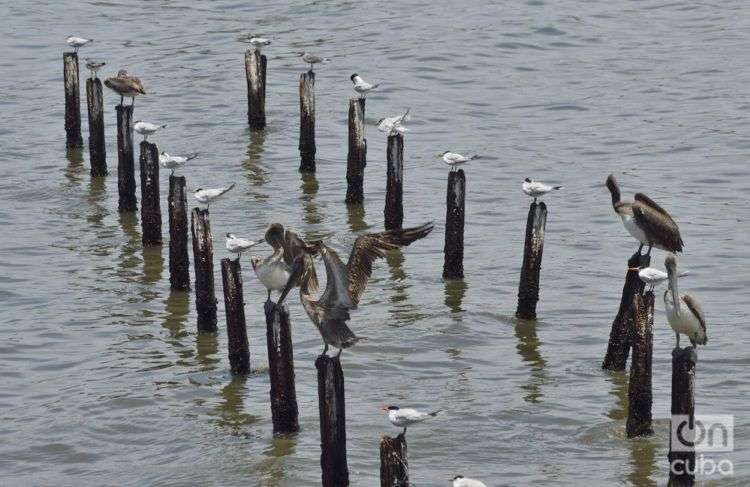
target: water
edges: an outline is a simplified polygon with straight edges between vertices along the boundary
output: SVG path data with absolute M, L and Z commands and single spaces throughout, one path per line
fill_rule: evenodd
M 331 245 L 345 252 L 359 232 L 382 229 L 385 177 L 385 141 L 373 122 L 412 106 L 413 119 L 405 150 L 405 224 L 436 220 L 434 235 L 378 263 L 352 329 L 370 339 L 342 355 L 346 379 L 348 452 L 352 485 L 378 485 L 378 437 L 396 433 L 378 408 L 385 403 L 447 410 L 442 417 L 409 431 L 409 462 L 414 486 L 445 485 L 457 472 L 482 478 L 490 485 L 652 485 L 665 484 L 672 336 L 658 297 L 654 349 L 654 438 L 632 441 L 625 438 L 627 376 L 600 371 L 610 325 L 618 304 L 626 260 L 636 246 L 614 215 L 603 182 L 609 172 L 618 174 L 625 196 L 643 190 L 668 208 L 680 224 L 686 248 L 679 265 L 694 272 L 681 286 L 702 298 L 709 325 L 709 345 L 700 350 L 696 400 L 698 413 L 735 414 L 734 480 L 710 479 L 709 485 L 748 485 L 749 384 L 747 218 L 750 63 L 745 2 L 669 2 L 541 1 L 462 4 L 400 0 L 384 3 L 322 1 L 285 5 L 262 2 L 2 2 L 4 51 L 0 81 L 2 194 L 0 373 L 0 471 L 4 485 L 221 485 L 310 486 L 319 484 L 319 436 L 314 361 L 322 342 L 294 299 L 292 314 L 301 432 L 293 438 L 272 438 L 262 312 L 264 293 L 245 263 L 245 286 L 253 375 L 244 380 L 229 377 L 222 300 L 219 294 L 220 334 L 197 336 L 193 294 L 169 292 L 166 248 L 142 250 L 138 217 L 117 213 L 114 95 L 104 95 L 109 177 L 92 182 L 88 174 L 88 153 L 64 151 L 62 53 L 64 37 L 73 33 L 97 39 L 80 54 L 108 59 L 105 76 L 123 67 L 142 78 L 149 94 L 137 100 L 135 118 L 169 124 L 154 140 L 169 153 L 203 152 L 185 171 L 189 188 L 238 182 L 231 196 L 212 207 L 217 276 L 226 231 L 257 237 L 269 222 L 281 221 L 311 238 L 336 231 Z M 513 317 L 528 203 L 519 186 L 528 175 L 566 188 L 550 197 L 538 323 L 517 323 Z M 441 279 L 446 170 L 435 156 L 447 149 L 483 155 L 467 169 L 466 281 L 446 284 Z M 367 101 L 368 161 L 364 212 L 345 208 L 346 115 L 353 71 L 384 87 Z M 298 76 L 305 68 L 294 55 L 305 49 L 334 59 L 317 71 L 318 170 L 314 178 L 298 174 Z M 234 38 L 249 31 L 270 36 L 266 133 L 248 133 L 242 45 Z

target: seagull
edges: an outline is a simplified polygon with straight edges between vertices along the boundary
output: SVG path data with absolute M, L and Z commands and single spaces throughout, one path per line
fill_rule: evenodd
M 238 259 L 241 258 L 242 252 L 263 242 L 265 240 L 253 241 L 248 239 L 237 237 L 231 233 L 226 233 L 226 249 L 231 253 L 238 254 Z
M 313 251 L 303 252 L 295 258 L 291 268 L 291 274 L 289 281 L 279 297 L 278 304 L 282 302 L 293 286 L 299 285 L 301 302 L 307 314 L 322 336 L 324 343 L 322 355 L 326 354 L 329 345 L 339 348 L 339 357 L 342 350 L 355 344 L 359 339 L 349 328 L 346 322 L 350 319 L 349 310 L 356 309 L 372 271 L 372 264 L 376 259 L 385 257 L 387 251 L 406 246 L 428 235 L 434 229 L 431 222 L 418 227 L 392 230 L 362 235 L 356 239 L 350 254 L 348 262 L 345 266 L 336 252 L 321 241 L 310 245 Z M 326 270 L 326 288 L 316 301 L 313 295 L 318 289 L 317 282 L 312 283 L 311 274 L 314 270 L 311 254 L 319 253 L 324 262 Z
M 86 68 L 90 70 L 91 74 L 91 78 L 96 78 L 98 70 L 102 67 L 106 65 L 106 61 L 101 61 L 90 58 L 86 57 L 88 58 L 84 58 Z
M 350 78 L 353 83 L 353 87 L 354 91 L 360 95 L 360 98 L 366 98 L 366 95 L 371 91 L 376 89 L 379 85 L 379 83 L 375 84 L 368 83 L 363 79 L 356 73 L 353 73 Z
M 422 422 L 436 416 L 441 410 L 428 413 L 423 412 L 410 408 L 400 408 L 397 406 L 385 406 L 381 409 L 388 411 L 388 420 L 395 426 L 404 428 L 402 434 L 405 434 L 408 426 Z
M 387 118 L 381 118 L 377 123 L 378 130 L 385 133 L 389 136 L 392 136 L 398 134 L 402 134 L 408 129 L 402 125 L 403 122 L 408 121 L 409 117 L 410 107 L 405 112 L 405 113 L 399 116 Z
M 139 78 L 128 75 L 127 70 L 119 70 L 116 77 L 111 77 L 105 80 L 104 84 L 109 88 L 121 96 L 121 101 L 120 103 L 122 106 L 124 97 L 130 97 L 132 101 L 131 106 L 133 106 L 135 97 L 141 94 L 146 94 L 145 90 L 142 83 Z
M 199 188 L 194 192 L 194 196 L 196 200 L 207 205 L 207 210 L 210 206 L 210 203 L 217 199 L 232 189 L 236 185 L 233 183 L 226 187 L 214 188 L 202 189 L 204 188 Z
M 155 124 L 139 120 L 134 123 L 133 128 L 134 131 L 144 136 L 143 140 L 146 141 L 149 135 L 152 135 L 160 129 L 166 127 L 166 124 L 162 125 Z
M 174 171 L 178 168 L 186 164 L 186 162 L 198 157 L 198 153 L 192 153 L 185 156 L 173 156 L 163 151 L 162 151 L 159 157 L 159 161 L 162 167 L 166 168 L 171 170 L 171 175 L 174 175 Z
M 325 58 L 305 52 L 304 52 L 299 55 L 305 63 L 310 64 L 310 71 L 313 71 L 313 65 L 319 63 L 326 63 L 330 62 L 330 58 Z
M 649 291 L 653 291 L 655 287 L 668 279 L 668 273 L 653 267 L 630 267 L 629 270 L 637 270 L 640 279 L 643 283 L 651 285 Z M 689 275 L 689 271 L 683 271 L 678 274 L 678 278 Z
M 481 158 L 478 155 L 466 156 L 456 153 L 450 151 L 446 151 L 442 154 L 442 158 L 445 163 L 446 164 L 452 167 L 452 171 L 456 170 L 459 165 L 462 165 L 471 160 L 475 160 Z
M 262 47 L 270 45 L 271 41 L 269 39 L 261 37 L 252 36 L 248 38 L 243 39 L 252 46 L 252 48 L 260 52 Z
M 563 186 L 550 186 L 538 181 L 534 181 L 526 177 L 522 185 L 522 189 L 525 194 L 534 198 L 534 203 L 536 203 L 537 199 L 550 192 L 555 190 L 559 190 L 563 188 Z
M 75 49 L 73 50 L 77 53 L 80 47 L 93 42 L 93 39 L 88 39 L 72 35 L 71 35 L 66 38 L 66 43 L 71 47 Z
M 456 475 L 452 480 L 452 487 L 487 487 L 486 484 L 478 480 L 465 477 L 462 475 Z
M 684 245 L 677 225 L 667 211 L 665 210 L 643 193 L 636 193 L 634 202 L 624 202 L 620 200 L 620 191 L 616 180 L 612 174 L 606 179 L 606 184 L 611 194 L 613 208 L 620 217 L 626 229 L 640 244 L 638 251 L 639 256 L 644 245 L 649 245 L 646 255 L 650 255 L 653 247 L 674 253 L 682 251 Z
M 674 254 L 668 254 L 665 260 L 665 267 L 667 268 L 669 284 L 664 296 L 665 310 L 669 324 L 675 332 L 676 340 L 676 348 L 679 348 L 680 333 L 687 335 L 693 347 L 699 344 L 704 346 L 707 342 L 707 334 L 705 317 L 700 304 L 695 297 L 688 294 L 680 294 L 677 287 L 678 275 L 676 271 L 677 262 Z

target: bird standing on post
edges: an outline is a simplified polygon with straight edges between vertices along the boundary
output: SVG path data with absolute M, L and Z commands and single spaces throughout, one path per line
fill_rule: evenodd
M 456 475 L 452 480 L 452 487 L 487 487 L 486 484 L 478 480 L 465 477 L 462 475 Z
M 226 247 L 229 252 L 233 253 L 238 255 L 238 259 L 241 258 L 242 252 L 251 248 L 263 242 L 265 240 L 254 241 L 247 239 L 238 237 L 231 233 L 226 233 Z
M 475 160 L 481 157 L 477 155 L 467 156 L 449 151 L 445 151 L 441 156 L 445 164 L 451 166 L 451 171 L 454 171 L 458 169 L 458 166 L 462 165 L 472 160 Z
M 243 41 L 249 43 L 253 49 L 260 53 L 262 47 L 267 46 L 271 44 L 270 40 L 266 38 L 253 36 L 247 36 L 244 38 L 242 38 Z
M 403 428 L 402 434 L 405 434 L 408 426 L 422 422 L 436 416 L 441 410 L 428 413 L 422 412 L 412 408 L 401 408 L 397 406 L 384 406 L 382 409 L 388 412 L 389 421 L 395 426 Z
M 97 77 L 97 73 L 100 68 L 106 65 L 106 61 L 101 61 L 90 58 L 86 57 L 88 58 L 84 58 L 86 68 L 90 70 L 90 76 L 92 79 Z
M 305 52 L 304 52 L 299 55 L 305 63 L 310 64 L 310 72 L 313 72 L 313 68 L 314 64 L 323 63 L 329 63 L 331 59 L 322 57 Z
M 687 335 L 693 347 L 707 344 L 707 334 L 705 317 L 700 304 L 697 299 L 688 294 L 678 292 L 678 279 L 676 257 L 670 253 L 665 260 L 669 281 L 668 288 L 664 294 L 665 310 L 669 324 L 675 332 L 676 340 L 676 348 L 679 349 L 679 338 L 680 333 Z
M 353 87 L 354 91 L 358 93 L 362 99 L 366 98 L 367 94 L 371 91 L 375 90 L 379 85 L 379 83 L 373 84 L 367 82 L 356 73 L 353 73 L 350 78 L 353 83 Z
M 195 199 L 201 203 L 206 204 L 208 209 L 211 203 L 231 190 L 236 185 L 233 183 L 227 187 L 215 188 L 206 188 L 208 189 L 198 188 L 194 193 Z
M 152 135 L 158 131 L 158 130 L 167 126 L 166 124 L 160 125 L 138 120 L 133 124 L 133 130 L 144 137 L 143 140 L 146 141 L 149 135 Z
M 166 168 L 171 170 L 171 175 L 174 175 L 175 170 L 180 167 L 184 165 L 189 161 L 198 157 L 198 153 L 194 153 L 183 156 L 174 156 L 162 151 L 159 157 L 159 161 L 162 167 Z
M 536 203 L 537 199 L 550 192 L 562 189 L 564 186 L 550 186 L 543 183 L 539 181 L 535 181 L 529 178 L 525 178 L 522 187 L 523 192 L 527 195 L 534 198 L 534 203 Z
M 72 35 L 71 35 L 66 38 L 66 42 L 70 47 L 74 48 L 74 52 L 78 52 L 79 48 L 94 41 L 92 39 L 88 39 Z
M 402 125 L 404 121 L 408 121 L 409 117 L 410 108 L 408 108 L 403 115 L 393 117 L 381 118 L 377 123 L 378 130 L 385 133 L 389 136 L 392 136 L 398 134 L 402 134 L 409 129 Z
M 117 76 L 106 79 L 104 83 L 107 87 L 114 91 L 121 96 L 121 101 L 120 103 L 122 106 L 124 97 L 131 97 L 131 106 L 134 106 L 134 98 L 139 95 L 146 94 L 144 87 L 139 78 L 128 75 L 126 70 L 119 70 Z

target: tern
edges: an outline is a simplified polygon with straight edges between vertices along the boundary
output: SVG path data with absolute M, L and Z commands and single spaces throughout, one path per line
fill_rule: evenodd
M 465 477 L 462 475 L 456 475 L 452 480 L 452 487 L 487 487 L 486 484 L 478 480 Z
M 466 156 L 456 153 L 449 151 L 445 151 L 441 156 L 444 163 L 450 166 L 452 171 L 456 170 L 459 166 L 464 164 L 469 161 L 478 159 L 481 157 L 477 155 Z
M 564 186 L 550 186 L 538 181 L 535 181 L 529 178 L 525 178 L 522 187 L 523 192 L 527 195 L 534 198 L 534 203 L 536 203 L 537 199 L 550 192 L 562 189 Z
M 128 75 L 127 70 L 119 70 L 117 76 L 106 79 L 104 83 L 107 87 L 114 91 L 121 96 L 121 101 L 120 103 L 122 106 L 124 97 L 131 97 L 131 106 L 134 105 L 134 98 L 139 95 L 146 94 L 144 87 L 139 78 Z
M 262 47 L 270 45 L 271 41 L 267 38 L 251 36 L 245 41 L 250 44 L 252 48 L 260 52 Z
M 133 124 L 133 130 L 143 136 L 143 140 L 146 141 L 149 135 L 152 135 L 158 131 L 158 130 L 167 126 L 166 124 L 162 125 L 155 124 L 139 120 Z
M 637 270 L 640 280 L 644 283 L 650 285 L 649 291 L 653 291 L 655 287 L 663 282 L 668 280 L 668 273 L 653 267 L 630 267 L 629 270 Z M 689 271 L 683 271 L 678 274 L 678 278 L 689 275 Z
M 371 91 L 375 90 L 379 85 L 379 83 L 373 84 L 367 82 L 356 73 L 353 73 L 350 78 L 353 83 L 353 87 L 354 91 L 360 95 L 360 98 L 366 98 L 367 94 Z
M 419 423 L 434 417 L 442 411 L 440 410 L 428 413 L 419 411 L 411 408 L 401 408 L 397 406 L 384 406 L 383 410 L 388 411 L 388 419 L 394 426 L 403 427 L 402 434 L 405 434 L 408 426 Z
M 410 108 L 408 108 L 403 115 L 386 118 L 381 118 L 377 123 L 378 130 L 385 133 L 389 136 L 392 136 L 398 134 L 402 134 L 409 129 L 402 125 L 404 122 L 409 120 L 409 116 Z
M 687 335 L 693 347 L 707 344 L 707 334 L 705 317 L 700 304 L 697 299 L 688 294 L 678 292 L 678 278 L 676 257 L 672 254 L 668 254 L 665 260 L 669 281 L 668 288 L 664 294 L 665 309 L 668 321 L 675 333 L 676 339 L 676 348 L 679 348 L 680 333 Z
M 72 35 L 71 35 L 66 38 L 66 43 L 71 47 L 75 49 L 73 50 L 77 53 L 80 47 L 93 42 L 93 39 L 88 39 Z
M 231 233 L 226 233 L 226 249 L 231 253 L 238 254 L 238 259 L 241 258 L 242 252 L 251 248 L 263 242 L 263 239 L 257 241 L 253 241 L 248 239 L 237 237 Z
M 235 187 L 235 182 L 226 187 L 214 188 L 206 188 L 208 189 L 199 188 L 194 192 L 194 196 L 196 200 L 207 205 L 207 210 L 210 206 L 210 203 L 214 201 Z
M 91 77 L 92 79 L 97 77 L 97 73 L 100 68 L 106 65 L 105 61 L 96 60 L 88 57 L 84 59 L 86 68 L 90 70 Z
M 184 165 L 189 161 L 198 157 L 198 153 L 194 153 L 183 156 L 174 156 L 162 151 L 159 157 L 159 161 L 162 167 L 166 168 L 171 170 L 171 175 L 174 175 L 175 170 L 180 167 Z
M 310 70 L 312 73 L 314 64 L 322 63 L 326 63 L 330 62 L 330 58 L 325 58 L 305 52 L 304 52 L 299 55 L 305 63 L 310 64 Z

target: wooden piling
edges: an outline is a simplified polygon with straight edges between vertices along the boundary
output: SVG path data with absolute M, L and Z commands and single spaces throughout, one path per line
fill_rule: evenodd
M 345 202 L 351 205 L 362 204 L 364 199 L 363 187 L 364 173 L 366 162 L 367 142 L 364 136 L 365 98 L 349 98 L 348 132 L 347 179 L 347 190 Z
M 249 347 L 245 319 L 242 275 L 239 258 L 232 260 L 224 257 L 221 261 L 222 281 L 226 315 L 228 350 L 231 373 L 241 375 L 250 373 L 250 364 Z
M 695 363 L 689 352 L 693 350 L 689 347 L 685 349 L 674 349 L 672 362 L 671 407 L 670 437 L 668 458 L 670 467 L 668 487 L 688 487 L 693 485 L 695 480 L 695 451 L 693 447 L 681 442 L 678 446 L 673 444 L 673 438 L 680 423 L 685 423 L 679 432 L 681 437 L 691 443 L 695 440 L 694 429 L 695 423 L 694 412 Z
M 80 95 L 79 78 L 79 66 L 77 52 L 63 52 L 64 68 L 65 111 L 66 147 L 71 148 L 83 147 L 83 141 L 81 133 Z
M 531 203 L 528 214 L 526 229 L 523 261 L 520 276 L 516 317 L 521 319 L 536 320 L 536 307 L 539 297 L 540 272 L 543 254 L 544 238 L 546 226 L 547 212 L 546 203 L 536 201 Z
M 402 134 L 388 136 L 387 149 L 387 172 L 386 199 L 384 212 L 385 226 L 385 230 L 398 229 L 402 228 L 403 216 L 403 160 L 404 142 Z
M 245 67 L 247 84 L 248 100 L 248 123 L 250 128 L 254 130 L 261 130 L 265 128 L 266 124 L 265 105 L 266 83 L 266 73 L 267 59 L 265 55 L 260 54 L 260 51 L 255 49 L 248 49 L 245 54 Z
M 299 89 L 300 105 L 300 129 L 299 148 L 301 160 L 300 165 L 299 172 L 314 172 L 316 168 L 315 157 L 316 152 L 315 137 L 315 95 L 314 91 L 315 79 L 315 75 L 313 71 L 309 71 L 300 75 Z
M 654 294 L 649 291 L 642 298 L 640 294 L 633 295 L 631 312 L 633 316 L 632 343 L 632 355 L 628 393 L 629 403 L 626 430 L 628 437 L 649 436 L 653 434 L 652 423 L 652 362 L 653 340 Z
M 443 279 L 460 279 L 464 278 L 463 269 L 464 239 L 465 205 L 465 198 L 466 180 L 463 168 L 456 171 L 450 171 L 448 177 L 446 201 L 446 216 Z
M 170 287 L 175 290 L 189 290 L 190 284 L 188 247 L 187 205 L 185 188 L 186 180 L 184 176 L 177 176 L 171 175 L 169 179 L 169 194 L 168 198 L 169 210 L 169 230 L 170 234 L 169 253 Z
M 133 107 L 130 105 L 125 106 L 120 104 L 116 106 L 117 118 L 118 173 L 118 208 L 120 212 L 131 211 L 137 211 L 136 186 L 134 167 L 134 161 L 132 131 L 132 123 Z
M 160 245 L 162 241 L 162 223 L 160 207 L 159 172 L 159 153 L 156 145 L 147 141 L 141 141 L 140 146 L 140 155 L 139 159 L 140 167 L 141 199 L 141 210 L 142 242 L 143 246 Z
M 321 457 L 322 481 L 323 487 L 345 487 L 349 485 L 349 478 L 346 451 L 346 440 L 344 379 L 339 358 L 322 355 L 317 358 L 315 365 L 317 370 L 319 405 L 321 440 Z
M 637 268 L 642 262 L 644 266 L 650 265 L 650 257 L 642 256 L 637 252 L 628 259 L 628 267 L 623 288 L 621 300 L 617 315 L 613 321 L 611 329 L 607 351 L 601 368 L 608 370 L 625 370 L 631 344 L 632 316 L 631 307 L 633 296 L 637 294 L 643 294 L 644 284 L 639 278 Z
M 271 387 L 270 393 L 273 429 L 274 434 L 293 433 L 299 431 L 298 416 L 298 409 L 296 397 L 294 363 L 289 312 L 285 303 L 279 307 L 273 301 L 267 300 L 264 307 L 266 322 L 266 333 Z
M 87 105 L 88 111 L 90 167 L 90 173 L 92 177 L 107 175 L 106 153 L 103 114 L 103 97 L 101 81 L 97 78 L 89 78 L 86 82 Z
M 394 438 L 387 436 L 382 436 L 380 444 L 380 483 L 381 487 L 406 487 L 410 486 L 408 473 L 407 450 L 407 445 L 405 437 L 403 433 Z
M 191 213 L 191 229 L 194 265 L 197 320 L 197 327 L 199 332 L 215 332 L 217 328 L 217 301 L 215 296 L 213 266 L 213 244 L 208 209 L 203 210 L 195 207 Z

